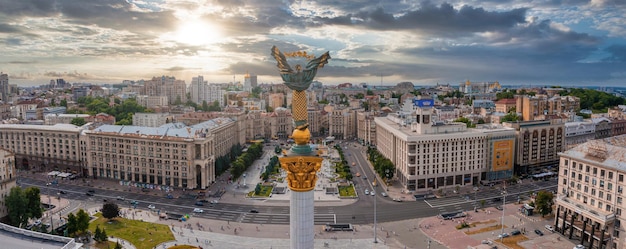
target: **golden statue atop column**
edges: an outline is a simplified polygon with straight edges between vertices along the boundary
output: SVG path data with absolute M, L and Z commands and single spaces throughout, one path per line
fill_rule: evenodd
M 318 68 L 322 68 L 331 58 L 328 51 L 317 58 L 311 55 L 301 51 L 289 53 L 283 53 L 273 46 L 271 50 L 271 54 L 276 60 L 280 73 L 285 85 L 292 90 L 292 115 L 295 128 L 290 138 L 294 139 L 295 144 L 287 155 L 279 159 L 282 168 L 287 171 L 287 179 L 289 188 L 294 191 L 301 192 L 310 191 L 314 189 L 317 178 L 316 172 L 320 169 L 322 160 L 317 154 L 312 151 L 309 144 L 311 136 L 308 126 L 307 99 L 305 90 L 308 89 L 316 74 Z M 308 59 L 304 70 L 301 65 L 297 64 L 294 71 L 287 61 L 287 57 L 300 57 Z

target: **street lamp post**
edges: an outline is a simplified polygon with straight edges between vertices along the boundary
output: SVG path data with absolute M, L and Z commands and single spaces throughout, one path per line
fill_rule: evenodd
M 502 213 L 501 226 L 501 243 L 503 240 L 504 236 L 502 236 L 504 233 L 504 217 L 505 211 L 504 213 L 505 208 L 506 196 L 506 191 L 505 189 L 502 193 L 503 197 Z
M 376 196 L 374 196 L 374 243 L 378 243 L 377 238 L 377 214 L 376 205 L 377 201 L 376 200 Z M 373 186 L 373 190 L 375 193 L 376 187 L 377 185 L 375 180 L 374 179 Z
M 389 191 L 388 187 L 389 181 L 389 169 L 385 169 L 386 177 L 386 183 L 387 191 Z

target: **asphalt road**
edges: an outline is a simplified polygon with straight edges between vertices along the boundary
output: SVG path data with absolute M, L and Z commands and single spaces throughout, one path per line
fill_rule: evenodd
M 345 155 L 350 165 L 354 162 L 353 173 L 359 172 L 362 176 L 353 178 L 359 198 L 354 204 L 343 206 L 321 206 L 315 207 L 315 224 L 338 223 L 369 224 L 374 223 L 374 201 L 376 201 L 377 217 L 377 222 L 386 222 L 433 216 L 442 213 L 473 210 L 475 205 L 485 199 L 485 207 L 501 205 L 502 201 L 492 200 L 496 198 L 501 198 L 501 190 L 487 188 L 474 194 L 447 197 L 436 199 L 415 201 L 395 202 L 388 198 L 380 195 L 382 189 L 378 186 L 376 196 L 364 196 L 364 189 L 373 190 L 372 182 L 375 177 L 373 170 L 369 165 L 363 153 L 361 153 L 362 147 L 351 144 L 343 146 Z M 36 186 L 40 188 L 42 193 L 55 195 L 61 190 L 65 191 L 64 198 L 86 202 L 101 202 L 105 199 L 110 202 L 117 202 L 120 206 L 131 207 L 129 200 L 135 200 L 139 202 L 136 208 L 145 209 L 151 204 L 168 213 L 191 214 L 195 206 L 195 200 L 182 198 L 170 199 L 147 194 L 140 192 L 131 192 L 93 188 L 94 192 L 93 196 L 86 195 L 88 187 L 63 183 L 47 187 L 45 181 L 21 176 L 20 184 L 24 186 Z M 230 203 L 220 203 L 212 205 L 207 203 L 201 207 L 205 212 L 194 215 L 210 219 L 262 224 L 289 224 L 289 206 L 258 206 Z M 557 180 L 530 182 L 508 188 L 506 201 L 509 203 L 517 201 L 517 192 L 525 193 L 542 189 L 556 190 Z M 256 209 L 260 213 L 250 213 L 250 209 Z M 118 196 L 124 197 L 125 201 L 117 200 Z

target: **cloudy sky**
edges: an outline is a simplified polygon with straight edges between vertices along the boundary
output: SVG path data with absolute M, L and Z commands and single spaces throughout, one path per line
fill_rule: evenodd
M 402 81 L 410 81 L 416 84 L 458 83 L 468 79 L 472 81 L 498 81 L 502 84 L 521 85 L 531 84 L 550 85 L 601 85 L 626 86 L 626 0 L 453 0 L 445 1 L 379 0 L 335 0 L 313 1 L 264 0 L 0 0 L 0 71 L 9 74 L 10 82 L 24 86 L 46 84 L 50 79 L 61 78 L 71 82 L 116 83 L 126 80 L 148 79 L 154 76 L 169 75 L 190 82 L 193 76 L 202 75 L 210 82 L 222 83 L 242 80 L 245 73 L 257 74 L 260 82 L 281 83 L 275 60 L 269 56 L 272 44 L 286 52 L 302 50 L 317 55 L 330 50 L 331 62 L 318 72 L 318 79 L 324 83 L 335 84 L 346 82 L 377 84 L 395 84 Z

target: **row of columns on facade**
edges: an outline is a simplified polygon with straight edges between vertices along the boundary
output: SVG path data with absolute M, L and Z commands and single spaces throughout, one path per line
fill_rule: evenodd
M 557 231 L 564 235 L 568 232 L 568 238 L 571 240 L 573 236 L 574 228 L 574 222 L 578 214 L 573 212 L 572 210 L 562 210 L 561 225 L 559 228 L 558 223 L 558 218 L 561 213 L 561 209 L 560 205 L 557 209 L 556 217 L 554 226 Z M 591 231 L 588 239 L 589 244 L 588 248 L 592 249 L 594 245 L 594 240 L 593 236 L 596 231 L 596 226 L 594 222 L 589 218 L 583 217 L 583 225 L 581 229 L 581 233 L 580 244 L 584 245 L 586 228 L 588 222 L 591 222 Z M 608 246 L 603 243 L 606 230 L 606 226 L 602 226 L 601 235 L 599 241 L 598 249 L 607 248 L 611 248 L 610 244 Z M 565 228 L 568 212 L 570 216 L 569 224 L 570 222 L 569 231 Z

